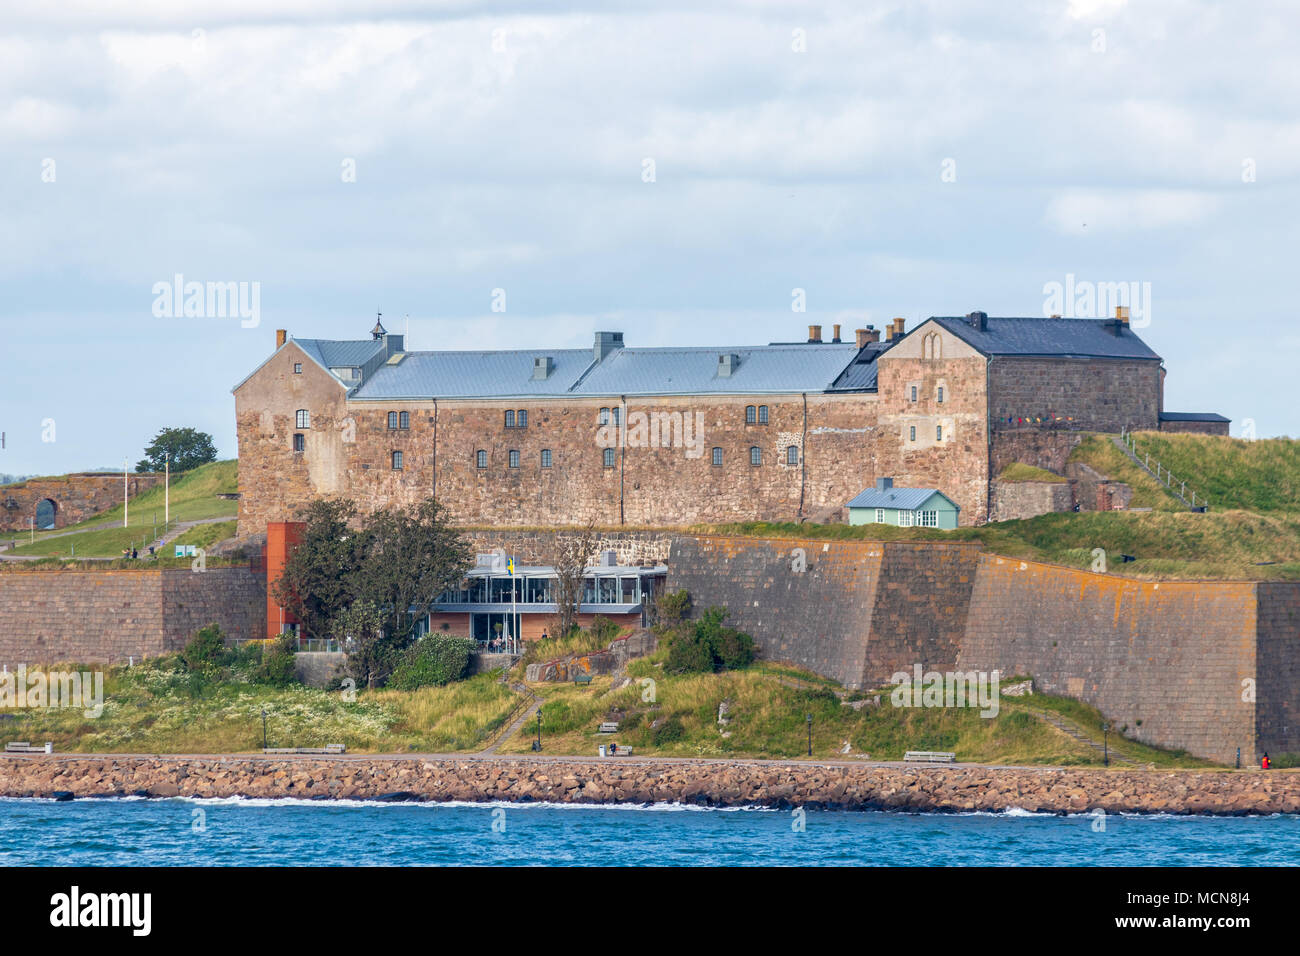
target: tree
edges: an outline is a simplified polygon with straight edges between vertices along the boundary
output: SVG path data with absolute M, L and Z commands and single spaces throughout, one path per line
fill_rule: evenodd
M 138 473 L 163 471 L 169 457 L 171 471 L 183 472 L 216 460 L 216 451 L 211 435 L 189 428 L 169 428 L 162 429 L 145 449 L 145 457 L 135 466 Z
M 667 672 L 676 674 L 741 669 L 749 666 L 755 658 L 754 642 L 749 634 L 724 626 L 725 612 L 722 608 L 712 607 L 705 610 L 692 629 L 681 629 L 672 636 L 664 666 Z
M 559 624 L 557 637 L 563 637 L 572 633 L 578 626 L 577 619 L 584 586 L 587 562 L 595 548 L 596 538 L 593 524 L 589 524 L 579 532 L 563 536 L 556 535 L 556 554 L 554 564 L 556 579 L 556 601 Z
M 430 612 L 441 594 L 459 585 L 473 563 L 470 547 L 448 521 L 446 509 L 432 497 L 410 507 L 378 510 L 364 519 L 363 551 L 355 576 L 355 593 L 374 603 L 386 613 L 385 630 L 401 647 L 405 645 L 417 620 Z
M 277 602 L 299 620 L 305 637 L 325 637 L 333 631 L 332 620 L 358 597 L 358 572 L 364 552 L 365 531 L 355 531 L 350 526 L 356 515 L 355 504 L 345 500 L 315 500 L 298 514 L 304 525 L 300 542 L 288 555 L 280 577 L 271 588 Z
M 385 612 L 371 601 L 358 600 L 338 613 L 332 620 L 333 632 L 345 650 L 344 672 L 358 684 L 371 688 L 385 681 L 398 661 L 399 653 L 394 641 L 383 633 L 383 625 L 385 618 Z

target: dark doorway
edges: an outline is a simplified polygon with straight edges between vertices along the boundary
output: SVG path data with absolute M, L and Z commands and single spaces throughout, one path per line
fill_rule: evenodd
M 48 498 L 38 502 L 35 519 L 35 525 L 38 530 L 49 530 L 55 527 L 57 504 Z

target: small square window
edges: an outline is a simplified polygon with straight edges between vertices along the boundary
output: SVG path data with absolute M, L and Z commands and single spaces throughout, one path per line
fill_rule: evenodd
M 723 462 L 723 449 L 720 447 L 714 447 L 712 450 L 712 466 L 722 466 Z
M 488 459 L 487 452 L 484 450 L 478 450 L 476 454 L 476 460 L 477 468 L 482 469 L 487 469 Z
M 302 374 L 302 363 L 294 363 L 293 370 L 294 374 Z
M 292 448 L 295 453 L 300 453 L 305 451 L 305 435 L 296 432 L 293 436 Z
M 541 452 L 541 468 L 550 468 L 552 465 L 552 454 L 550 449 L 543 449 Z
M 303 409 L 296 411 L 295 420 L 295 427 L 302 429 L 310 428 L 310 414 L 308 410 Z
M 400 451 L 392 451 L 392 470 L 403 470 L 403 453 Z
M 520 454 L 518 450 L 512 450 L 509 451 L 509 467 L 516 469 L 520 467 Z

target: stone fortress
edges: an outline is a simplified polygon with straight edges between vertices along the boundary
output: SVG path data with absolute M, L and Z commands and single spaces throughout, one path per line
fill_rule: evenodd
M 622 332 L 596 332 L 592 350 L 406 351 L 403 336 L 388 333 L 378 321 L 365 340 L 296 339 L 279 330 L 274 353 L 235 388 L 240 468 L 239 535 L 260 535 L 268 522 L 286 520 L 314 496 L 347 496 L 369 507 L 409 503 L 435 493 L 462 525 L 531 526 L 582 525 L 657 527 L 746 520 L 794 521 L 834 519 L 849 499 L 882 476 L 898 485 L 938 488 L 960 506 L 963 525 L 994 518 L 995 478 L 1007 464 L 1018 461 L 1059 472 L 1083 432 L 1162 428 L 1227 433 L 1222 415 L 1165 412 L 1163 360 L 1131 329 L 1125 308 L 1109 319 L 999 318 L 980 313 L 927 319 L 909 333 L 898 318 L 882 334 L 869 325 L 846 341 L 810 325 L 806 341 L 711 348 L 639 348 L 625 343 Z

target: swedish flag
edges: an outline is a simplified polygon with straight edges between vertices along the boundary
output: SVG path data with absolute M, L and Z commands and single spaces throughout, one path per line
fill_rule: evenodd
M 515 571 L 515 563 L 513 557 L 511 557 L 508 562 L 508 570 L 510 575 L 514 577 Z

